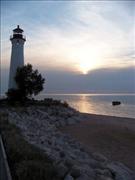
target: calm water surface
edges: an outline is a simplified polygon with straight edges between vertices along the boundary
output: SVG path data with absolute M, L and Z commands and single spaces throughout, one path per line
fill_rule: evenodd
M 38 99 L 50 98 L 59 99 L 57 100 L 67 101 L 69 105 L 78 110 L 81 112 L 91 113 L 96 114 L 109 115 L 113 116 L 126 117 L 135 118 L 135 94 L 46 94 L 38 96 Z M 112 106 L 112 101 L 116 101 L 115 100 L 121 101 L 122 104 L 118 106 Z

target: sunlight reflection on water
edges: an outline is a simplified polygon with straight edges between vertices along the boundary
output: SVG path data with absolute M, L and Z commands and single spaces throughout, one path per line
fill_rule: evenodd
M 50 98 L 58 99 L 63 101 L 67 101 L 69 105 L 78 110 L 81 112 L 96 114 L 109 115 L 113 116 L 126 117 L 135 118 L 135 95 L 133 94 L 129 95 L 119 94 L 112 95 L 114 94 L 108 95 L 82 94 L 62 94 L 64 95 L 58 94 L 47 94 L 45 95 L 39 95 L 41 96 L 37 99 Z M 112 106 L 112 101 L 115 101 L 113 100 L 118 100 L 122 102 L 122 104 L 118 106 Z

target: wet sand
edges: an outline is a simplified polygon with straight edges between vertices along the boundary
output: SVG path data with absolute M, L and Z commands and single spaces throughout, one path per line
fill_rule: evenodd
M 125 118 L 107 116 L 88 114 L 83 114 L 84 121 L 78 124 L 65 127 L 61 129 L 62 132 L 70 134 L 70 135 L 78 140 L 91 152 L 96 152 L 100 153 L 104 155 L 109 159 L 114 161 L 118 161 L 123 163 L 135 172 L 135 119 Z

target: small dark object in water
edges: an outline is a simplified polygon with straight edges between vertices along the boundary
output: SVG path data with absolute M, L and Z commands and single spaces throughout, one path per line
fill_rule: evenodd
M 116 105 L 120 105 L 122 103 L 119 101 L 112 101 L 112 105 L 115 106 Z

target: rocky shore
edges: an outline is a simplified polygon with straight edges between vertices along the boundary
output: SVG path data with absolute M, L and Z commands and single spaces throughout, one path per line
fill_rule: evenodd
M 35 145 L 44 151 L 50 159 L 52 159 L 57 169 L 57 178 L 65 180 L 134 180 L 134 175 L 132 171 L 124 165 L 122 163 L 109 161 L 107 158 L 100 154 L 94 153 L 88 153 L 82 144 L 70 136 L 66 134 L 61 132 L 59 128 L 78 123 L 85 120 L 85 116 L 72 108 L 63 106 L 54 105 L 49 107 L 45 106 L 39 106 L 17 107 L 5 107 L 0 109 L 2 111 L 8 114 L 9 121 L 19 127 L 25 139 L 30 143 Z

